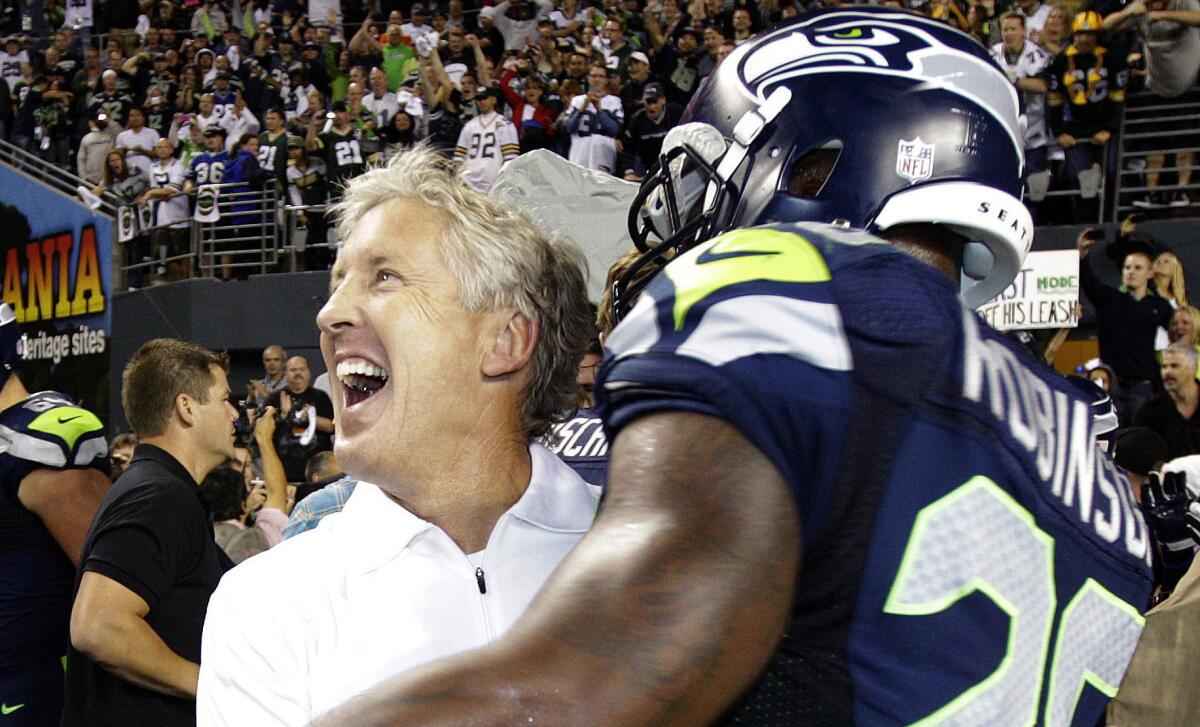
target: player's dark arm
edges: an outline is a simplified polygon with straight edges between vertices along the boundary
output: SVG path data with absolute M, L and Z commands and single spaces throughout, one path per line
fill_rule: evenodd
M 23 506 L 38 516 L 72 563 L 78 567 L 86 535 L 101 501 L 111 484 L 109 478 L 101 471 L 94 469 L 67 469 L 63 470 L 43 468 L 32 471 L 22 479 L 17 494 Z
M 442 661 L 387 682 L 316 724 L 327 726 L 547 724 L 558 725 L 701 725 L 713 720 L 750 685 L 774 652 L 789 613 L 800 556 L 797 518 L 791 495 L 774 465 L 727 422 L 696 414 L 672 412 L 647 415 L 623 428 L 612 446 L 608 498 L 592 529 L 569 555 L 513 630 L 491 646 Z

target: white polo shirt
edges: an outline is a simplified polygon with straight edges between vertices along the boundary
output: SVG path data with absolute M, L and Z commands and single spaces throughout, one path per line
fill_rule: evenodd
M 303 533 L 247 561 L 225 575 L 211 599 L 204 628 L 197 708 L 199 725 L 304 725 L 385 679 L 438 658 L 486 645 L 505 632 L 521 615 L 551 573 L 592 524 L 601 489 L 588 484 L 540 444 L 531 444 L 532 475 L 524 496 L 497 521 L 484 551 L 468 556 L 441 529 L 403 509 L 374 485 L 360 481 L 343 511 L 325 518 L 315 530 Z

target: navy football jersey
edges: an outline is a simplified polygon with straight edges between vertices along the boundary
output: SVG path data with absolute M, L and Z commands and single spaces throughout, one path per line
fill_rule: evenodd
M 56 392 L 40 392 L 0 412 L 0 610 L 0 699 L 9 709 L 18 704 L 28 704 L 23 713 L 12 711 L 13 718 L 28 718 L 37 709 L 43 716 L 55 710 L 44 703 L 57 692 L 57 706 L 61 709 L 62 662 L 67 650 L 68 628 L 75 569 L 37 515 L 24 508 L 17 496 L 21 482 L 32 470 L 93 467 L 108 474 L 107 446 L 100 421 L 90 412 L 75 406 L 69 397 Z M 56 714 L 43 724 L 56 724 Z
M 648 411 L 671 409 L 714 415 L 732 423 L 773 461 L 795 497 L 801 536 L 801 566 L 789 627 L 764 674 L 727 714 L 724 723 L 756 725 L 1095 725 L 1119 684 L 1140 634 L 1150 589 L 1150 539 L 1127 482 L 1096 447 L 1089 408 L 1062 376 L 1028 358 L 963 307 L 950 280 L 927 265 L 863 234 L 812 225 L 780 225 L 729 232 L 682 255 L 657 276 L 610 338 L 597 389 L 610 440 L 625 423 Z
M 588 483 L 603 487 L 607 479 L 608 444 L 599 413 L 595 407 L 581 408 L 570 418 L 552 425 L 551 432 L 545 437 L 545 446 L 561 459 Z
M 192 159 L 185 174 L 185 178 L 193 181 L 197 186 L 208 184 L 218 184 L 223 182 L 226 168 L 231 162 L 229 156 L 225 151 L 213 152 L 204 151 Z

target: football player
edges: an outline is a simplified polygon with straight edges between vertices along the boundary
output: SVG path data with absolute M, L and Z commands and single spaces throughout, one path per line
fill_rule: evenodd
M 64 670 L 75 568 L 94 514 L 109 485 L 107 448 L 101 423 L 94 414 L 76 406 L 68 396 L 51 390 L 30 395 L 14 371 L 21 359 L 21 330 L 11 307 L 3 302 L 0 306 L 0 456 L 0 724 L 35 727 L 58 724 L 63 702 Z
M 631 212 L 632 235 L 647 254 L 614 287 L 619 324 L 610 337 L 597 391 L 611 442 L 608 493 L 594 525 L 512 631 L 490 647 L 433 665 L 377 690 L 329 723 L 360 724 L 832 725 L 945 724 L 965 725 L 1094 724 L 1117 687 L 1137 641 L 1150 589 L 1148 535 L 1125 481 L 1096 445 L 1089 405 L 1071 385 L 989 328 L 970 310 L 1009 286 L 1029 248 L 1032 224 L 1019 199 L 1022 140 L 1017 98 L 1003 73 L 974 40 L 942 24 L 900 11 L 859 6 L 793 20 L 738 47 L 706 80 Z M 669 260 L 641 291 L 628 281 Z

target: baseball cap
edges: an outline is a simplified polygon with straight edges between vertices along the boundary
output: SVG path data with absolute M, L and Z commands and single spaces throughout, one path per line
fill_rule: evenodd
M 423 3 L 414 3 L 411 7 L 410 12 L 410 16 L 419 13 L 424 15 L 425 9 Z
M 287 148 L 304 148 L 304 140 L 302 137 L 294 135 L 289 135 L 287 138 Z
M 230 75 L 227 71 L 223 70 L 216 71 L 215 78 L 217 80 L 226 80 L 230 79 Z
M 701 33 L 693 27 L 688 26 L 679 30 L 676 35 L 676 38 L 686 35 L 691 35 L 698 44 L 704 39 Z
M 420 71 L 412 71 L 406 75 L 401 84 L 401 86 L 415 86 L 420 80 Z
M 204 135 L 209 136 L 219 134 L 223 136 L 227 136 L 227 130 L 222 126 L 218 124 L 211 124 L 205 128 Z
M 331 109 L 334 112 L 343 112 L 347 111 L 347 107 L 345 101 L 337 101 L 332 104 Z
M 629 55 L 629 61 L 637 61 L 649 65 L 649 60 L 646 54 L 640 51 L 635 51 Z
M 498 100 L 500 96 L 499 90 L 491 86 L 480 86 L 475 94 L 477 98 L 488 97 Z
M 320 46 L 316 43 L 312 41 L 306 41 L 302 46 L 302 50 L 313 50 L 320 51 Z
M 106 69 L 102 74 L 102 79 L 111 77 L 116 78 L 118 73 L 112 69 Z
M 660 99 L 665 97 L 665 90 L 662 84 L 657 82 L 650 82 L 644 87 L 642 97 L 643 101 L 651 101 Z

